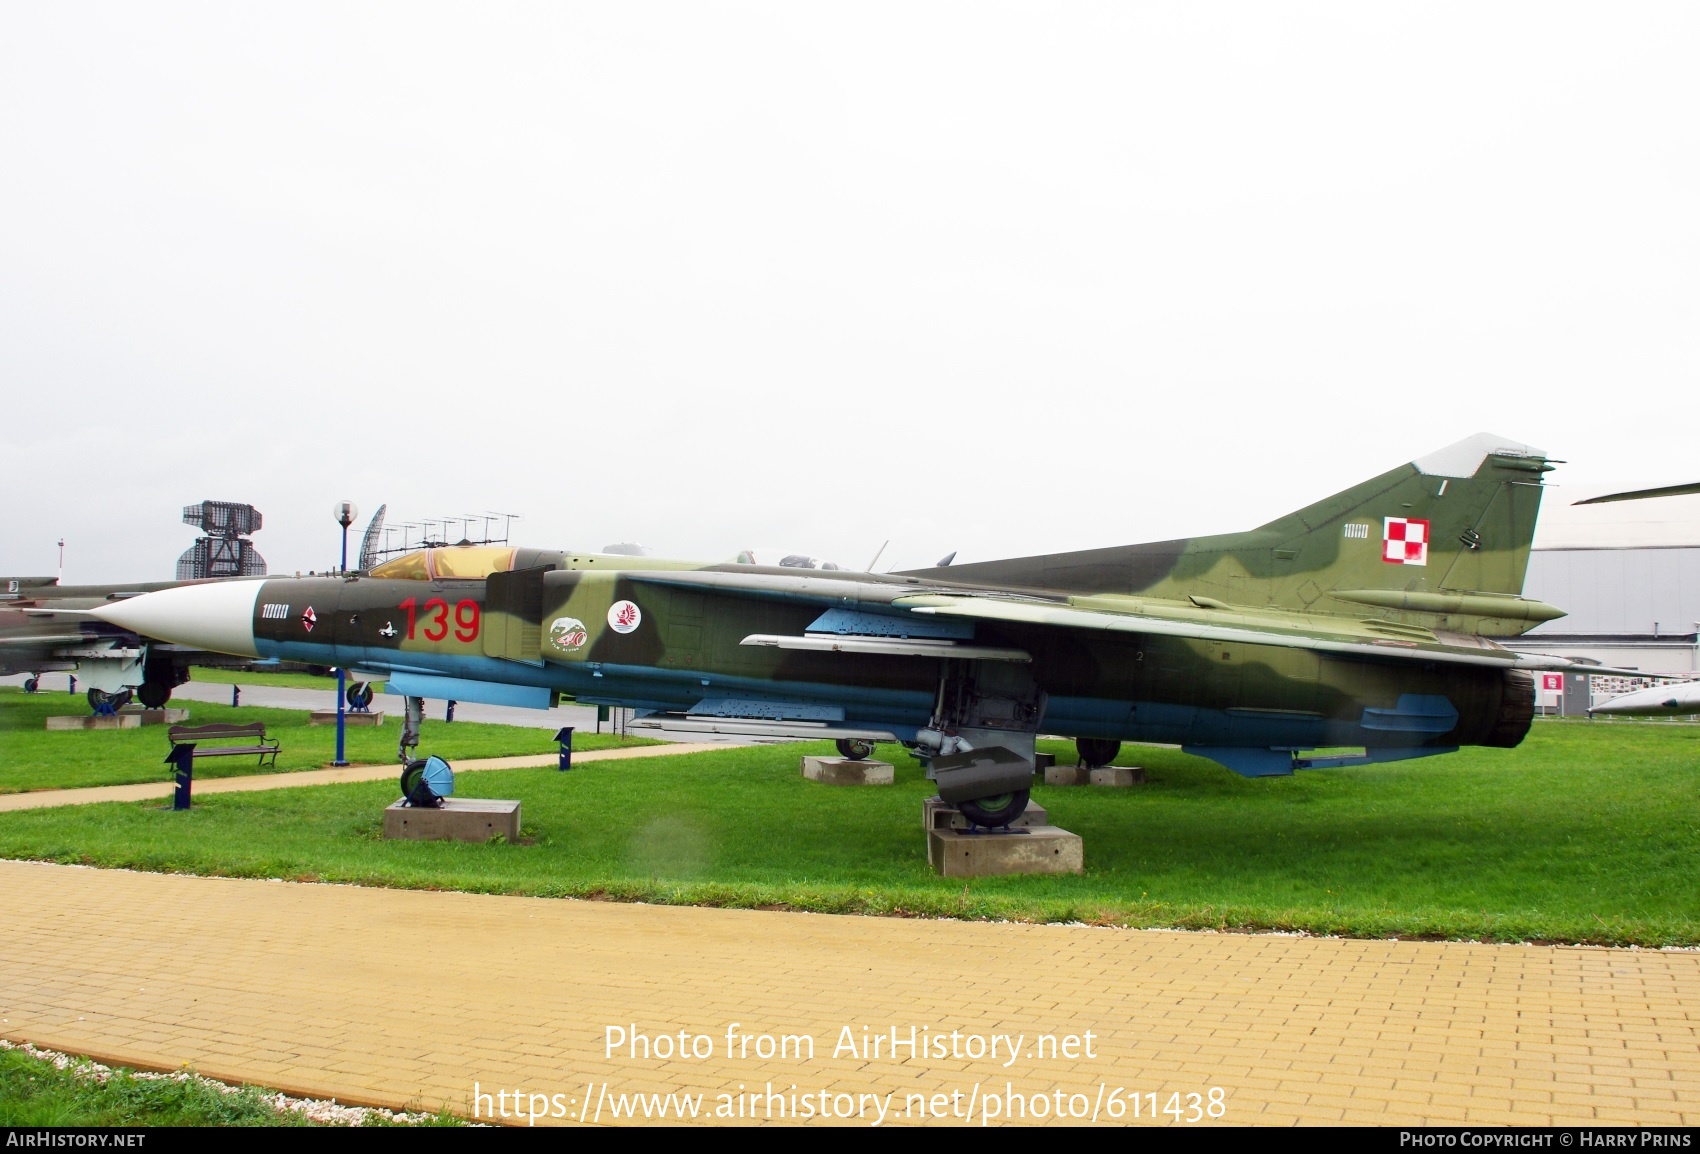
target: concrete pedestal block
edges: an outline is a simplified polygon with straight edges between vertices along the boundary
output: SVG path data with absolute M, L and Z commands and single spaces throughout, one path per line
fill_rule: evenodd
M 1083 843 L 1080 836 L 1052 826 L 1038 826 L 1024 833 L 984 834 L 937 828 L 928 832 L 929 862 L 939 875 L 949 877 L 992 876 L 998 875 L 1083 872 Z
M 172 708 L 150 709 L 129 706 L 120 711 L 120 716 L 137 716 L 142 726 L 148 726 L 162 724 L 179 724 L 188 720 L 190 711 L 185 708 Z
M 1068 786 L 1083 785 L 1089 782 L 1089 771 L 1083 767 L 1052 765 L 1045 770 L 1044 777 L 1045 785 Z
M 801 774 L 809 780 L 831 785 L 892 785 L 895 781 L 894 767 L 889 763 L 868 759 L 857 761 L 835 756 L 806 756 L 801 759 Z
M 946 803 L 938 795 L 923 800 L 923 829 L 929 831 L 935 829 L 966 829 L 971 824 L 956 808 Z M 1031 828 L 1048 824 L 1048 813 L 1043 807 L 1030 801 L 1024 811 L 1011 825 L 1018 828 Z
M 60 716 L 50 716 L 45 719 L 45 728 L 49 731 L 72 730 L 110 730 L 139 728 L 143 723 L 140 714 Z
M 510 842 L 519 840 L 521 803 L 517 800 L 462 799 L 446 798 L 441 808 L 414 808 L 399 800 L 384 811 L 384 837 L 388 839 L 486 841 L 500 834 Z
M 364 713 L 346 712 L 344 716 L 346 726 L 360 726 L 375 727 L 383 725 L 385 715 L 381 712 L 368 712 Z M 309 726 L 335 725 L 337 716 L 336 710 L 332 709 L 312 711 L 309 717 Z
M 1123 788 L 1146 783 L 1146 774 L 1143 767 L 1117 767 L 1111 766 L 1090 770 L 1090 785 Z

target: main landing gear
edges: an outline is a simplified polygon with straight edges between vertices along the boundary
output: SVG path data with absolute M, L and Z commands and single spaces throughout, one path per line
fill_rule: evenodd
M 1096 769 L 1112 764 L 1121 751 L 1122 743 L 1111 739 L 1079 738 L 1075 742 L 1080 763 L 1089 769 Z
M 992 829 L 1008 826 L 1027 809 L 1034 772 L 1036 733 L 1044 712 L 1045 696 L 1025 667 L 1000 662 L 948 661 L 941 680 L 931 725 L 918 731 L 915 752 L 928 760 L 928 776 L 937 783 L 941 800 L 959 810 L 973 824 Z

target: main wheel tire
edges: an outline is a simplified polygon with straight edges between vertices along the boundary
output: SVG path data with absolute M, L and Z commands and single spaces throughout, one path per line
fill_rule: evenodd
M 413 804 L 415 795 L 422 785 L 425 762 L 421 760 L 412 760 L 406 764 L 400 776 L 400 786 L 403 797 Z
M 144 707 L 151 710 L 163 708 L 172 696 L 173 687 L 163 682 L 149 680 L 143 682 L 139 688 L 137 696 Z
M 1028 804 L 1030 790 L 1020 790 L 1009 793 L 957 803 L 956 808 L 970 821 L 977 825 L 989 828 L 1000 828 L 1008 825 L 1024 812 Z
M 39 689 L 39 677 L 32 676 L 26 679 L 23 683 L 23 689 L 26 694 L 35 694 Z
M 837 739 L 836 746 L 840 755 L 849 760 L 858 761 L 866 759 L 873 753 L 874 743 L 865 739 Z
M 1122 743 L 1111 739 L 1078 738 L 1075 743 L 1080 760 L 1086 767 L 1094 769 L 1112 764 L 1121 751 Z
M 364 710 L 369 707 L 374 697 L 370 682 L 356 682 L 349 685 L 345 693 L 345 698 L 348 705 L 355 710 Z

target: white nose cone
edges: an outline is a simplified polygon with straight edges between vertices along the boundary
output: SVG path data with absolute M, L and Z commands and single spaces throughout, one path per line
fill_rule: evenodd
M 1615 697 L 1590 709 L 1590 713 L 1638 716 L 1650 716 L 1700 713 L 1700 681 L 1670 685 L 1656 686 Z
M 91 615 L 145 637 L 212 652 L 244 656 L 258 656 L 253 631 L 255 607 L 263 580 L 226 580 L 178 587 L 149 593 L 90 610 Z

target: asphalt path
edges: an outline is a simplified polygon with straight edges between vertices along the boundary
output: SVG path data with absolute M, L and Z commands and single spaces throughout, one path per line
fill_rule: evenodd
M 547 710 L 540 710 L 456 702 L 454 720 L 553 730 L 570 725 L 583 734 L 599 732 L 596 707 L 563 704 Z M 241 684 L 240 704 L 260 707 L 299 710 L 335 709 L 335 689 L 320 690 Z M 775 739 L 646 726 L 629 731 L 635 736 L 695 744 L 745 745 L 772 743 Z M 174 689 L 170 705 L 194 701 L 223 704 L 232 704 L 232 683 L 215 678 L 194 680 Z M 371 707 L 399 725 L 404 707 L 400 696 L 378 694 Z M 65 693 L 67 674 L 45 674 L 42 692 L 73 696 Z M 600 732 L 617 732 L 619 723 L 632 718 L 635 711 L 613 708 L 610 720 L 600 723 Z M 446 701 L 426 701 L 426 722 L 445 722 Z M 26 675 L 0 676 L 0 685 L 22 685 Z M 80 704 L 84 703 L 80 692 L 74 698 Z
M 545 710 L 456 702 L 453 720 L 552 730 L 570 726 L 583 733 L 598 733 L 597 711 L 595 707 L 564 704 Z M 245 684 L 240 686 L 240 704 L 294 710 L 334 709 L 337 701 L 334 689 L 326 691 Z M 645 727 L 632 730 L 633 735 L 669 741 L 739 745 L 753 744 L 753 738 Z M 175 688 L 172 705 L 189 700 L 230 704 L 232 684 L 198 679 Z M 379 693 L 373 700 L 372 710 L 387 713 L 386 721 L 400 723 L 405 703 L 400 696 Z M 446 701 L 426 700 L 426 724 L 446 722 Z M 633 710 L 612 709 L 610 720 L 601 723 L 600 732 L 618 732 L 618 722 L 632 718 Z

